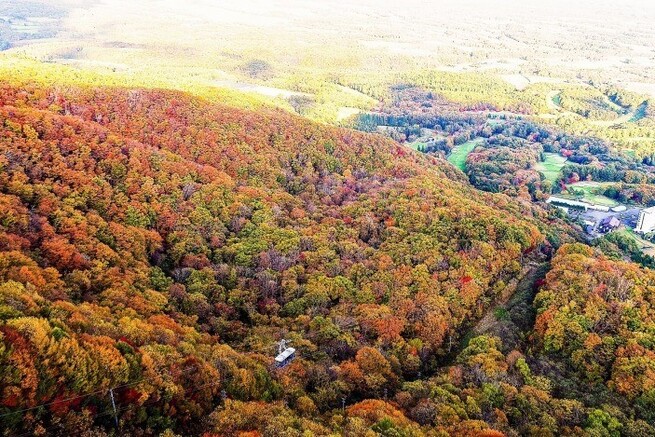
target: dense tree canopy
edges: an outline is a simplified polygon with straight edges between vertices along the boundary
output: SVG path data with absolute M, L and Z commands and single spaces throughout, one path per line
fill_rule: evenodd
M 587 245 L 563 244 L 549 264 L 547 259 L 560 244 L 575 241 L 575 230 L 531 200 L 540 198 L 545 182 L 533 169 L 543 152 L 567 153 L 574 166 L 607 169 L 612 159 L 628 184 L 615 186 L 613 196 L 650 196 L 640 168 L 614 157 L 602 141 L 568 136 L 522 120 L 507 120 L 492 127 L 475 117 L 439 115 L 433 106 L 411 116 L 451 139 L 424 155 L 380 136 L 316 125 L 276 109 L 260 108 L 257 112 L 225 106 L 177 92 L 139 89 L 56 87 L 3 83 L 0 103 L 0 415 L 3 433 L 20 434 L 114 433 L 136 434 L 245 435 L 507 435 L 649 435 L 654 432 L 653 381 L 655 356 L 650 339 L 652 271 L 619 259 L 638 252 L 618 236 L 597 242 L 609 258 Z M 466 175 L 445 162 L 439 154 L 478 135 L 485 140 L 469 155 Z M 298 357 L 282 370 L 273 366 L 276 340 L 291 339 Z M 409 122 L 391 113 L 378 115 L 400 127 Z M 490 192 L 477 191 L 467 179 Z
M 478 193 L 443 161 L 415 153 L 380 137 L 322 127 L 275 110 L 246 111 L 214 104 L 176 92 L 114 89 L 52 88 L 3 84 L 1 97 L 0 224 L 0 379 L 2 426 L 19 432 L 112 426 L 113 414 L 107 390 L 114 388 L 122 431 L 171 429 L 184 433 L 262 430 L 287 423 L 290 428 L 316 427 L 318 434 L 337 425 L 320 416 L 336 410 L 345 396 L 349 404 L 394 394 L 405 380 L 432 373 L 472 318 L 476 318 L 519 272 L 521 256 L 538 251 L 545 239 L 536 225 L 539 215 L 525 215 L 520 205 L 504 196 Z M 389 405 L 389 420 L 364 414 L 367 403 L 349 407 L 343 427 L 418 427 Z M 300 357 L 283 372 L 272 371 L 273 344 L 284 336 L 294 341 Z M 269 415 L 246 421 L 263 401 Z

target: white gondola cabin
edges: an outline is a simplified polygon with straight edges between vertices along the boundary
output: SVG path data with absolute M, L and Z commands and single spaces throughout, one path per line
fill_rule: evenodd
M 284 367 L 288 364 L 295 358 L 295 354 L 296 350 L 292 347 L 288 347 L 289 341 L 282 339 L 278 344 L 278 354 L 275 358 L 275 366 L 279 368 Z

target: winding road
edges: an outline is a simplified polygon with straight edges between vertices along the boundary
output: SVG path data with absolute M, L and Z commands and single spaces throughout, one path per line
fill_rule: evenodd
M 649 101 L 644 101 L 635 109 L 612 120 L 588 120 L 589 123 L 595 126 L 604 127 L 609 127 L 621 125 L 626 123 L 638 121 L 639 119 L 643 118 L 643 112 Z M 546 97 L 546 103 L 549 109 L 562 115 L 570 116 L 576 118 L 584 118 L 583 116 L 563 108 L 557 101 L 561 91 L 557 90 L 551 90 Z M 539 116 L 543 118 L 552 118 L 555 114 L 540 114 Z

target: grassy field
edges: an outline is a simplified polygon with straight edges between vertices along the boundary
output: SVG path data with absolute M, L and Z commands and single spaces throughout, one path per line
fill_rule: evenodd
M 419 147 L 426 146 L 428 142 L 432 139 L 440 140 L 446 138 L 442 136 L 435 136 L 433 131 L 431 129 L 423 128 L 421 130 L 421 135 L 413 141 L 409 141 L 405 143 L 406 145 L 414 150 L 419 150 Z
M 584 201 L 598 205 L 612 207 L 616 206 L 620 203 L 601 194 L 599 194 L 605 186 L 613 184 L 610 182 L 604 182 L 582 181 L 568 186 L 568 193 L 564 193 L 562 197 L 566 197 Z
M 478 138 L 454 147 L 452 151 L 447 158 L 448 161 L 458 168 L 464 172 L 466 164 L 466 159 L 469 153 L 472 152 L 475 147 L 483 141 L 481 138 Z
M 548 180 L 552 182 L 556 182 L 559 178 L 561 168 L 563 167 L 567 159 L 558 154 L 554 153 L 544 153 L 544 161 L 537 163 L 536 167 L 537 171 L 541 172 L 546 178 Z
M 426 144 L 425 142 L 421 140 L 416 140 L 418 141 L 410 142 L 406 143 L 407 146 L 414 150 L 418 150 L 420 146 L 425 146 Z
M 634 123 L 637 122 L 642 119 L 646 116 L 646 111 L 648 107 L 648 101 L 644 101 L 631 115 L 633 115 L 629 121 Z

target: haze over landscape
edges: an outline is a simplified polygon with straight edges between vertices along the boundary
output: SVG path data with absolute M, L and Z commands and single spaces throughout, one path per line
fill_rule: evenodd
M 1 435 L 168 436 L 655 436 L 655 10 L 650 1 L 350 1 L 0 0 L 0 431 Z

